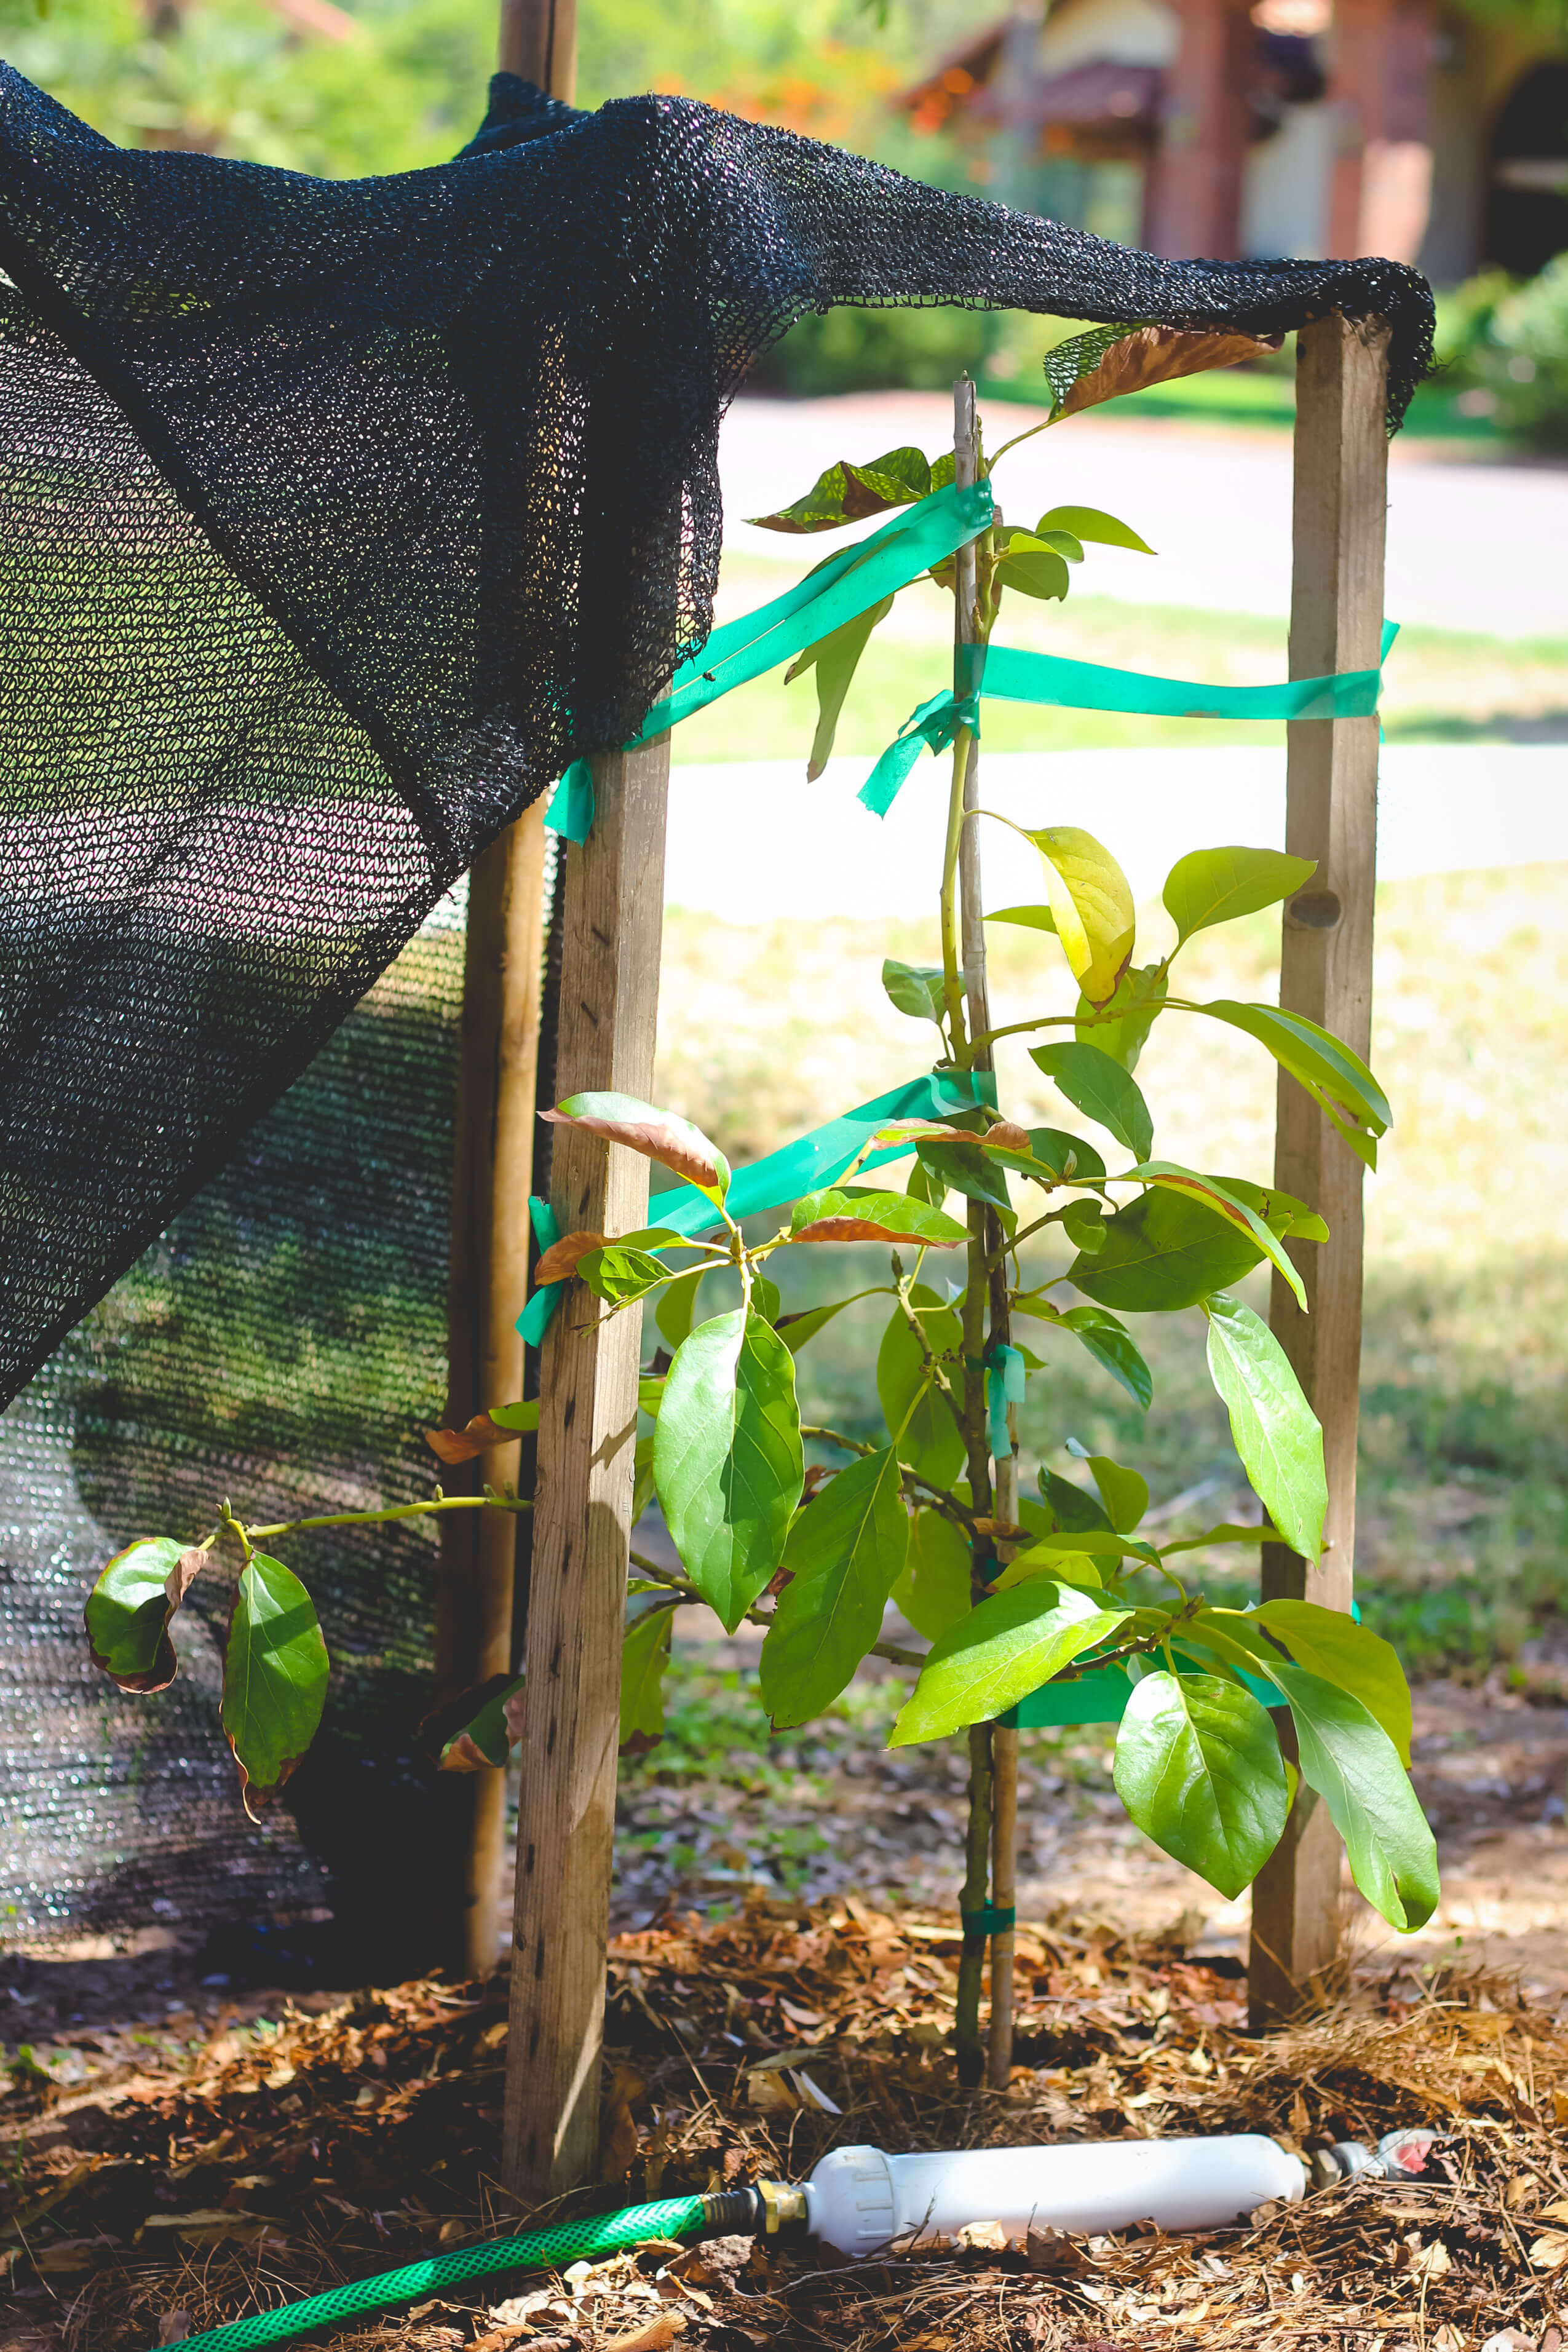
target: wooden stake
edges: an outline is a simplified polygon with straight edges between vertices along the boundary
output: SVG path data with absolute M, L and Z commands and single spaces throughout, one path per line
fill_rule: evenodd
M 448 1290 L 448 1426 L 460 1429 L 474 1412 L 522 1394 L 523 1344 L 515 1326 L 525 1299 L 542 947 L 545 842 L 541 803 L 481 855 L 470 871 L 453 1164 Z M 507 1514 L 475 1510 L 444 1517 L 435 1609 L 437 1694 L 447 1699 L 510 1667 L 517 1520 Z M 442 1790 L 456 1901 L 447 1934 L 447 1965 L 471 1977 L 489 1974 L 500 1958 L 500 1895 L 504 1852 L 506 1775 L 497 1771 L 444 1778 Z M 515 1441 L 445 1476 L 449 1492 L 518 1483 L 520 1448 Z
M 501 0 L 499 63 L 500 69 L 516 74 L 542 91 L 570 104 L 574 100 L 577 49 L 576 0 Z
M 1386 331 L 1360 330 L 1333 316 L 1300 331 L 1298 341 L 1293 586 L 1289 658 L 1292 677 L 1377 667 L 1381 657 L 1386 492 Z M 1331 1230 L 1326 1245 L 1290 1244 L 1312 1310 L 1304 1317 L 1280 1276 L 1274 1278 L 1269 1318 L 1323 1427 L 1329 1501 L 1324 1559 L 1314 1568 L 1278 1545 L 1263 1549 L 1262 1592 L 1348 1611 L 1352 1601 L 1363 1274 L 1363 1165 L 1293 1081 L 1279 1074 L 1275 1182 L 1321 1212 Z M 1289 730 L 1287 849 L 1317 861 L 1317 874 L 1284 908 L 1280 1003 L 1328 1028 L 1363 1057 L 1369 1055 L 1379 721 L 1374 717 L 1290 724 Z M 1316 1995 L 1334 1966 L 1339 1950 L 1341 1848 L 1323 1806 L 1298 1801 L 1287 1836 L 1255 1884 L 1248 1990 L 1255 2026 L 1286 2018 Z
M 605 1319 L 586 1290 L 573 1284 L 545 1337 L 529 1614 L 503 2164 L 504 2184 L 527 2205 L 540 2204 L 592 2176 L 597 2149 L 605 1962 L 619 1725 L 620 1668 L 630 1531 L 641 1307 Z M 613 1089 L 645 1098 L 651 1092 L 661 942 L 668 738 L 594 761 L 595 814 L 587 844 L 568 845 L 556 909 L 563 935 L 557 1076 L 560 1093 Z M 558 1128 L 552 1155 L 552 1200 L 562 1230 L 632 1231 L 646 1223 L 649 1168 L 642 1157 L 572 1129 Z

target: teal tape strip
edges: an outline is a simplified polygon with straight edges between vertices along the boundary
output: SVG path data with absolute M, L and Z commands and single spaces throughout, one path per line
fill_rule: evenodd
M 588 761 L 580 759 L 570 765 L 562 777 L 543 819 L 545 828 L 555 832 L 569 841 L 581 845 L 588 838 L 594 818 L 595 803 L 592 772 Z
M 996 1107 L 996 1084 L 993 1073 L 927 1072 L 827 1123 L 735 1173 L 726 1198 L 726 1209 L 737 1221 L 767 1212 L 833 1182 L 843 1174 L 878 1129 L 901 1119 L 941 1118 L 966 1109 Z M 719 1223 L 712 1200 L 694 1187 L 684 1183 L 656 1196 L 649 1209 L 660 1225 L 689 1239 Z M 537 1346 L 566 1286 L 558 1283 L 534 1291 L 516 1326 L 529 1343 Z M 867 1171 L 907 1155 L 910 1146 L 901 1142 L 872 1150 L 861 1164 Z M 531 1203 L 537 1230 L 541 1203 Z
M 967 707 L 975 697 L 1126 714 L 1269 721 L 1375 716 L 1382 681 L 1382 667 L 1251 688 L 1228 688 L 1170 679 L 994 645 L 987 648 L 959 648 L 973 661 L 973 670 L 955 678 L 955 688 L 921 705 L 881 757 L 858 796 L 863 804 L 883 816 L 906 779 L 923 742 L 936 752 L 949 745 L 961 722 L 979 730 Z M 1385 660 L 1398 632 L 1398 624 L 1384 623 L 1381 657 Z
M 1016 1923 L 1016 1912 L 1014 1906 L 998 1906 L 989 1903 L 980 1909 L 970 1911 L 961 1909 L 960 1916 L 962 1929 L 966 1939 L 985 1937 L 1013 1929 Z
M 1008 1408 L 1022 1403 L 1025 1394 L 1026 1370 L 1022 1352 L 1005 1343 L 996 1342 L 988 1353 L 986 1383 L 988 1446 L 994 1460 L 1009 1458 L 1013 1450 L 1007 1418 Z

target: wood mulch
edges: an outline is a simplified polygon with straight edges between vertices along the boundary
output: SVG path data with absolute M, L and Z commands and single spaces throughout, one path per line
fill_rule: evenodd
M 552 2278 L 523 2275 L 336 2335 L 342 2352 L 666 2352 L 831 2346 L 834 2352 L 1156 2352 L 1215 2347 L 1243 2352 L 1560 2352 L 1568 2292 L 1568 2023 L 1498 1977 L 1410 1968 L 1359 1978 L 1328 2011 L 1265 2039 L 1249 2036 L 1235 1964 L 1078 1917 L 1021 1930 L 1017 2063 L 1007 2094 L 960 2092 L 950 2057 L 957 1938 L 951 1920 L 879 1913 L 853 1898 L 811 1909 L 760 1901 L 729 1921 L 668 1920 L 616 1941 L 612 1960 L 602 2186 L 557 2208 L 560 2216 L 772 2176 L 800 2179 L 829 2146 L 868 2140 L 890 2149 L 1261 2129 L 1299 2149 L 1426 2124 L 1442 2135 L 1420 2179 L 1351 2182 L 1203 2237 L 1033 2238 L 1026 2252 L 977 2241 L 847 2268 L 809 2246 L 731 2240 L 682 2252 L 667 2244 Z M 0 2107 L 0 2263 L 10 2273 L 0 2343 L 13 2352 L 125 2352 L 527 2223 L 495 2179 L 505 2055 L 505 1986 L 422 1982 L 357 1993 L 314 2015 L 282 2000 L 271 2017 L 220 2032 L 203 2051 L 128 2059 L 107 2035 L 100 2070 L 69 2085 L 16 2068 Z

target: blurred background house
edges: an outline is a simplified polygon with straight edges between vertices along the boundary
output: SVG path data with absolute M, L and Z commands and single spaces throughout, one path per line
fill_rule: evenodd
M 1528 276 L 1568 246 L 1568 33 L 1522 6 L 1467 13 L 1426 0 L 1058 0 L 999 17 L 942 58 L 901 97 L 913 129 L 952 143 L 977 189 L 1169 256 L 1387 256 L 1417 263 L 1438 285 L 1455 285 L 1488 265 Z

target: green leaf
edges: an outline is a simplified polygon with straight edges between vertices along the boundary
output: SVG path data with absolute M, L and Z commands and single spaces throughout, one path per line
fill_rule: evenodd
M 1165 1162 L 1147 1161 L 1127 1172 L 1131 1176 L 1195 1200 L 1211 1208 L 1239 1232 L 1250 1235 L 1261 1254 L 1276 1265 L 1305 1312 L 1309 1311 L 1306 1292 L 1300 1275 L 1285 1249 L 1258 1209 L 1221 1180 Z
M 314 1606 L 303 1585 L 283 1563 L 257 1551 L 240 1572 L 226 1646 L 221 1702 L 221 1723 L 239 1769 L 242 1799 L 252 1820 L 258 1819 L 254 1804 L 278 1790 L 301 1759 L 319 1726 L 328 1688 L 329 1661 Z
M 1112 1529 L 1120 1535 L 1130 1535 L 1141 1522 L 1149 1506 L 1149 1487 L 1141 1475 L 1104 1455 L 1089 1454 L 1087 1462 L 1106 1507 Z
M 1214 1384 L 1228 1412 L 1234 1444 L 1248 1478 L 1272 1522 L 1293 1549 L 1309 1561 L 1321 1554 L 1327 1497 L 1321 1431 L 1279 1342 L 1255 1312 L 1222 1291 L 1204 1302 L 1208 1323 L 1208 1363 Z
M 902 1194 L 850 1185 L 804 1195 L 793 1205 L 789 1240 L 793 1243 L 846 1242 L 861 1240 L 899 1241 L 949 1248 L 967 1240 L 967 1231 L 936 1206 Z
M 851 1301 L 843 1298 L 814 1308 L 795 1312 L 778 1318 L 775 1328 L 793 1357 Z
M 901 1500 L 900 1465 L 892 1447 L 855 1460 L 799 1513 L 791 1528 L 782 1565 L 788 1576 L 758 1661 L 761 1696 L 776 1730 L 794 1727 L 820 1713 L 844 1689 L 879 1633 L 887 1599 L 904 1568 L 910 1523 Z
M 994 578 L 1004 587 L 1043 601 L 1064 600 L 1069 592 L 1070 573 L 1062 554 L 1039 540 L 1020 536 L 995 564 Z
M 1125 523 L 1101 510 L 1078 506 L 1060 506 L 1045 512 L 1036 528 L 1038 535 L 1043 536 L 1049 530 L 1059 530 L 1072 533 L 1079 541 L 1112 545 L 1152 555 L 1155 552 Z M 1123 330 L 1100 331 L 1110 333 L 1113 341 L 1127 331 Z
M 506 1703 L 524 1687 L 524 1676 L 499 1675 L 467 1696 L 463 1717 L 449 1733 L 439 1737 L 438 1769 L 445 1771 L 468 1771 L 505 1767 L 517 1737 Z M 443 1708 L 440 1713 L 449 1724 L 453 1717 Z M 433 1722 L 421 1727 L 427 1732 L 437 1729 Z
M 809 491 L 791 506 L 768 515 L 747 519 L 760 527 L 795 534 L 811 533 L 835 528 L 924 498 L 936 484 L 922 452 L 906 446 L 889 452 L 863 466 L 842 460 L 826 469 Z
M 941 1026 L 946 1016 L 943 968 L 937 966 L 915 966 L 891 959 L 885 959 L 881 970 L 882 985 L 894 1008 L 912 1017 L 932 1021 Z
M 95 1580 L 84 1612 L 91 1663 L 128 1692 L 149 1693 L 163 1689 L 174 1681 L 179 1664 L 167 1630 L 196 1574 L 207 1564 L 209 1555 L 168 1538 L 145 1538 L 132 1542 L 110 1559 Z
M 1369 1169 L 1376 1167 L 1376 1140 L 1386 1131 L 1392 1118 L 1390 1108 L 1371 1071 L 1349 1047 L 1304 1015 L 1278 1007 L 1216 1000 L 1193 1008 L 1248 1034 L 1266 1045 L 1277 1060 L 1300 1085 Z
M 626 1627 L 623 1650 L 619 1722 L 619 1752 L 623 1755 L 641 1754 L 658 1744 L 664 1733 L 663 1675 L 669 1663 L 674 1612 L 670 1607 L 651 1607 Z
M 1352 1693 L 1368 1709 L 1390 1738 L 1403 1765 L 1409 1766 L 1413 1728 L 1412 1702 L 1405 1672 L 1392 1645 L 1348 1614 L 1303 1601 L 1282 1599 L 1266 1601 L 1252 1612 L 1254 1619 L 1284 1643 L 1297 1664 L 1317 1676 Z
M 1092 1145 L 1080 1138 L 1047 1126 L 1027 1129 L 1035 1158 L 1056 1173 L 1058 1181 L 1080 1183 L 1104 1181 L 1107 1173 L 1104 1161 Z
M 1094 1258 L 1080 1255 L 1068 1269 L 1068 1277 L 1079 1289 L 1100 1304 L 1123 1312 L 1168 1311 L 1192 1306 L 1239 1278 L 1263 1257 L 1255 1243 L 1195 1199 L 1161 1188 L 1152 1188 L 1107 1221 L 1104 1245 Z
M 989 921 L 1001 921 L 1053 934 L 1057 931 L 1056 919 L 1048 906 L 1018 906 L 987 912 L 983 919 Z
M 1435 1841 L 1410 1780 L 1386 1732 L 1360 1698 L 1300 1666 L 1276 1662 L 1268 1671 L 1289 1699 L 1297 1731 L 1301 1777 L 1323 1800 L 1346 1848 L 1356 1885 L 1376 1910 L 1396 1929 L 1407 1933 L 1423 1926 L 1436 1906 L 1440 1891 Z
M 906 1568 L 891 1596 L 910 1625 L 933 1643 L 971 1609 L 972 1602 L 971 1549 L 963 1530 L 934 1509 L 917 1510 L 910 1521 Z
M 655 1321 L 661 1337 L 672 1352 L 688 1338 L 694 1325 L 700 1287 L 707 1269 L 700 1265 L 678 1276 L 668 1286 L 655 1309 Z
M 778 1566 L 789 1521 L 803 1491 L 804 1462 L 792 1354 L 777 1333 L 760 1317 L 738 1308 L 699 1326 L 679 1348 L 671 1365 L 657 1426 L 654 1457 L 656 1488 L 668 1533 L 689 1576 L 731 1633 Z
M 1052 1532 L 1062 1531 L 1070 1535 L 1098 1530 L 1115 1533 L 1101 1500 L 1083 1488 L 1041 1465 L 1036 1477 L 1041 1498 L 1052 1513 Z
M 815 668 L 819 714 L 808 761 L 807 782 L 815 781 L 822 774 L 832 753 L 838 721 L 849 686 L 871 634 L 892 609 L 894 599 L 892 595 L 851 619 L 799 655 L 785 672 L 786 685 L 810 667 Z
M 899 1717 L 889 1744 L 894 1748 L 942 1736 L 997 1715 L 1048 1681 L 1082 1653 L 1100 1643 L 1133 1613 L 1071 1585 L 1037 1577 L 1009 1591 L 989 1595 L 939 1639 L 926 1659 L 914 1690 Z
M 1090 1199 L 1072 1201 L 1060 1213 L 1063 1233 L 1073 1246 L 1089 1255 L 1097 1255 L 1104 1242 L 1104 1213 L 1100 1201 Z
M 877 1391 L 890 1436 L 896 1438 L 900 1457 L 939 1487 L 946 1487 L 963 1467 L 965 1453 L 963 1436 L 948 1403 L 929 1378 L 921 1348 L 901 1309 L 895 1307 L 879 1346 L 876 1370 Z M 931 1355 L 951 1357 L 956 1366 L 963 1352 L 960 1318 L 925 1285 L 915 1285 L 910 1292 Z
M 1080 1043 L 1091 1043 L 1131 1074 L 1135 1070 L 1144 1044 L 1168 993 L 1168 978 L 1163 965 L 1154 964 L 1124 971 L 1105 1010 L 1098 1013 L 1087 997 L 1079 999 L 1075 1034 Z
M 1108 1003 L 1131 957 L 1135 937 L 1135 912 L 1131 888 L 1121 867 L 1101 843 L 1081 828 L 1060 826 L 1033 830 L 1019 828 L 1042 854 L 1046 890 L 1067 961 L 1085 996 L 1097 1007 Z
M 575 1127 L 630 1148 L 668 1168 L 718 1202 L 722 1201 L 730 1181 L 729 1162 L 700 1129 L 677 1114 L 618 1092 L 586 1092 L 575 1095 L 541 1115 L 548 1121 Z
M 634 1482 L 631 1524 L 635 1528 L 655 1496 L 653 1465 L 654 1436 L 650 1434 L 637 1438 L 634 1446 Z
M 975 1142 L 955 1141 L 952 1144 L 921 1143 L 917 1146 L 918 1159 L 943 1187 L 994 1205 L 1011 1214 L 1012 1207 L 1005 1173 L 997 1162 L 997 1153 L 984 1153 Z
M 1267 1711 L 1246 1687 L 1210 1675 L 1179 1675 L 1161 1670 L 1146 1675 L 1135 1685 L 1119 1728 L 1113 1767 L 1114 1785 L 1130 1816 L 1160 1848 L 1233 1900 L 1250 1884 L 1283 1833 L 1289 1811 L 1289 1790 L 1275 1728 Z
M 1118 1382 L 1140 1409 L 1147 1411 L 1152 1400 L 1152 1380 L 1151 1371 L 1125 1328 L 1114 1317 L 1097 1307 L 1082 1307 L 1061 1313 L 1060 1322 Z
M 1168 875 L 1163 890 L 1163 901 L 1178 930 L 1178 947 L 1196 932 L 1258 910 L 1295 893 L 1316 871 L 1316 863 L 1268 849 L 1222 847 L 1191 853 L 1178 860 Z
M 488 1418 L 499 1427 L 512 1432 L 526 1433 L 538 1431 L 541 1408 L 540 1400 L 533 1398 L 488 1409 Z
M 636 1300 L 669 1279 L 669 1271 L 659 1258 L 647 1252 L 616 1242 L 589 1252 L 577 1263 L 576 1273 L 594 1295 L 603 1300 L 617 1307 Z
M 1152 1120 L 1141 1091 L 1128 1070 L 1093 1044 L 1060 1042 L 1031 1049 L 1030 1057 L 1073 1105 L 1103 1127 L 1141 1160 L 1147 1160 L 1152 1149 Z

